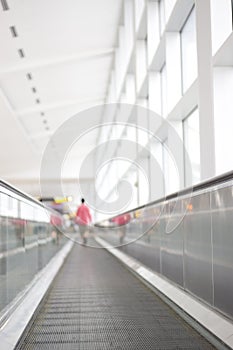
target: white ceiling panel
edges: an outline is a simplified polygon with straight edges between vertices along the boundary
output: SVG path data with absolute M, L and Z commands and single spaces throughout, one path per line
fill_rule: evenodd
M 73 62 L 69 64 L 50 66 L 43 69 L 38 69 L 31 73 L 33 79 L 29 82 L 26 77 L 26 71 L 18 73 L 12 73 L 3 75 L 1 79 L 1 87 L 3 91 L 8 98 L 11 104 L 17 112 L 22 113 L 29 108 L 36 108 L 45 109 L 57 104 L 62 105 L 77 104 L 87 100 L 104 99 L 109 73 L 111 66 L 112 56 L 99 58 L 80 62 Z M 38 98 L 40 102 L 39 106 L 36 101 Z
M 82 111 L 93 106 L 101 105 L 105 102 L 109 78 L 111 73 L 117 37 L 117 32 L 122 10 L 122 0 L 39 0 L 6 0 L 9 6 L 9 10 L 4 12 L 0 6 L 0 40 L 1 44 L 0 67 L 0 121 L 2 129 L 2 138 L 0 138 L 0 146 L 2 150 L 14 143 L 14 147 L 0 156 L 2 171 L 0 175 L 11 178 L 23 177 L 40 176 L 40 163 L 46 146 L 56 130 L 66 121 L 77 113 L 82 117 Z M 78 166 L 96 142 L 97 130 L 83 137 L 80 144 L 73 148 L 69 156 L 69 165 L 75 159 Z M 54 147 L 54 152 L 58 154 L 62 151 L 64 145 L 61 139 Z M 101 120 L 101 109 L 91 115 L 97 122 Z M 68 165 L 65 173 L 68 178 L 73 176 L 69 171 Z M 87 117 L 83 113 L 83 121 Z
M 95 111 L 92 114 L 94 118 L 93 122 L 101 122 L 101 111 L 99 107 L 95 110 L 94 104 L 86 103 L 77 105 L 72 105 L 67 107 L 61 108 L 56 108 L 48 110 L 42 115 L 38 112 L 32 113 L 28 113 L 24 115 L 19 115 L 19 120 L 23 126 L 27 134 L 32 138 L 36 138 L 40 137 L 41 133 L 47 131 L 48 126 L 50 131 L 50 132 L 54 133 L 55 131 L 71 118 L 77 115 L 79 119 L 85 118 L 86 112 L 85 112 L 89 107 Z
M 116 33 L 119 20 L 122 2 L 118 0 L 100 0 L 96 1 L 90 0 L 39 0 L 21 0 L 19 1 L 7 0 L 9 7 L 9 11 L 0 13 L 0 41 L 5 40 L 6 34 L 11 39 L 12 47 L 19 48 L 23 47 L 25 54 L 25 59 L 28 63 L 32 61 L 38 64 L 44 64 L 48 58 L 54 58 L 55 60 L 60 56 L 72 55 L 90 51 L 103 49 L 115 46 Z M 21 66 L 25 63 L 16 55 L 11 55 L 11 43 L 6 49 L 5 54 L 0 56 L 0 62 L 1 68 L 9 69 L 10 68 L 15 69 L 15 65 Z M 15 25 L 18 34 L 18 38 L 12 39 L 10 31 L 8 30 L 11 25 Z

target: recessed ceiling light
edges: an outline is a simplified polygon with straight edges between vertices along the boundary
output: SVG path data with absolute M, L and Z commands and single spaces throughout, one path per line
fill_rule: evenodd
M 43 123 L 46 124 L 47 124 L 47 120 L 43 120 Z
M 38 92 L 37 91 L 35 87 L 32 87 L 32 92 L 34 93 Z
M 32 74 L 31 73 L 27 73 L 27 75 L 26 75 L 28 80 L 32 80 Z
M 18 49 L 18 53 L 21 58 L 24 58 L 25 56 L 23 49 Z
M 43 112 L 41 112 L 40 115 L 43 116 L 46 114 Z
M 47 126 L 46 129 L 47 130 L 51 129 Z
M 5 11 L 9 10 L 9 8 L 8 4 L 6 0 L 1 0 L 1 4 L 2 4 L 3 11 Z
M 40 99 L 36 99 L 36 103 L 39 104 L 40 104 Z
M 10 26 L 10 30 L 13 38 L 14 36 L 14 38 L 19 36 L 18 35 L 18 34 L 16 30 L 15 26 Z

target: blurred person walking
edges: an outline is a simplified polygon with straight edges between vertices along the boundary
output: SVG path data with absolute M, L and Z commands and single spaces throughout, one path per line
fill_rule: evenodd
M 86 244 L 89 233 L 89 227 L 92 221 L 92 217 L 89 209 L 86 205 L 85 203 L 85 199 L 83 197 L 81 200 L 81 204 L 78 208 L 76 214 L 76 220 L 75 220 L 79 227 L 80 234 L 82 238 L 83 244 Z

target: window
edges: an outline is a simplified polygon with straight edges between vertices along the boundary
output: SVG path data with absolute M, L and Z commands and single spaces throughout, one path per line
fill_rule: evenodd
M 183 120 L 183 124 L 184 146 L 186 151 L 184 159 L 185 165 L 184 170 L 185 168 L 185 185 L 188 186 L 200 182 L 200 146 L 199 123 L 199 118 L 198 109 L 196 109 L 185 119 Z
M 195 6 L 191 12 L 186 21 L 180 33 L 181 37 L 181 47 L 182 69 L 182 87 L 183 93 L 185 93 L 197 76 L 197 58 L 196 35 L 195 12 Z
M 161 37 L 163 33 L 165 28 L 165 0 L 160 0 L 159 3 L 159 27 L 160 35 Z
M 164 65 L 160 72 L 161 76 L 161 114 L 164 118 L 166 116 L 167 112 L 167 81 L 166 64 L 164 64 Z

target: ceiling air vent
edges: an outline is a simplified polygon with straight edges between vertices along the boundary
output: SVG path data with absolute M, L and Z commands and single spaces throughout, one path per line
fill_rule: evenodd
M 9 8 L 8 4 L 6 0 L 0 0 L 1 2 L 1 6 L 2 4 L 3 11 L 5 11 L 9 10 Z
M 15 26 L 10 26 L 10 30 L 13 38 L 18 37 L 18 34 L 16 30 Z
M 23 49 L 18 49 L 19 56 L 22 58 L 26 57 L 25 56 Z

